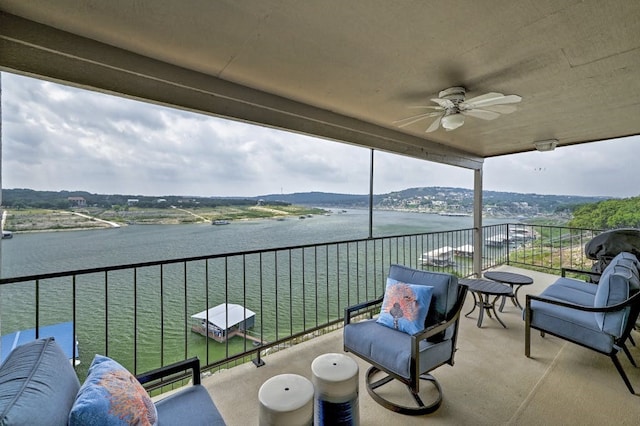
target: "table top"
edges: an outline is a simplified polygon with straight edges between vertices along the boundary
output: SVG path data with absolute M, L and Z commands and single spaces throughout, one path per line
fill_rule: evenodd
M 473 292 L 483 293 L 491 295 L 509 295 L 512 293 L 512 289 L 510 287 L 495 281 L 484 280 L 480 279 L 459 279 L 459 284 L 468 286 L 469 290 Z
M 510 272 L 498 271 L 488 271 L 484 273 L 484 277 L 493 281 L 507 284 L 516 285 L 528 285 L 533 283 L 533 278 L 520 274 Z

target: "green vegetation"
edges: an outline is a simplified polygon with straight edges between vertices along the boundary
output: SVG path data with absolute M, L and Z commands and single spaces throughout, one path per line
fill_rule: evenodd
M 605 230 L 608 229 L 623 228 L 627 227 L 640 228 L 640 196 L 626 199 L 614 199 L 602 201 L 594 204 L 586 204 L 579 207 L 575 210 L 573 219 L 569 222 L 569 226 L 578 228 L 601 229 Z

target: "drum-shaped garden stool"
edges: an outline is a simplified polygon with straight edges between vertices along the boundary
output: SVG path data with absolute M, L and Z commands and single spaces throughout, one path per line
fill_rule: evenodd
M 359 379 L 359 370 L 358 365 L 353 359 L 346 355 L 337 353 L 329 353 L 317 357 L 312 363 L 312 381 L 315 388 L 314 407 L 314 413 L 315 425 L 359 425 L 358 393 Z
M 280 374 L 265 381 L 259 390 L 258 396 L 260 403 L 259 426 L 305 426 L 313 424 L 314 388 L 312 382 L 302 376 L 294 374 Z

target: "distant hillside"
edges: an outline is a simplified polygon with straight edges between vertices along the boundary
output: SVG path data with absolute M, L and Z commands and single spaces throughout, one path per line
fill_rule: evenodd
M 271 202 L 278 201 L 294 204 L 325 206 L 352 207 L 361 207 L 368 206 L 369 202 L 369 195 L 360 195 L 333 193 L 315 192 L 306 192 L 304 193 L 280 194 L 275 194 L 263 195 L 256 198 Z M 376 198 L 381 196 L 374 196 L 374 204 Z
M 436 206 L 449 207 L 457 211 L 472 211 L 473 205 L 473 191 L 469 189 L 446 187 L 421 187 L 383 194 L 376 194 L 373 198 L 374 208 L 408 208 L 416 206 L 432 207 Z M 511 209 L 515 206 L 533 208 L 543 212 L 570 211 L 581 205 L 595 203 L 608 199 L 610 197 L 589 197 L 566 195 L 550 195 L 489 191 L 483 191 L 483 203 L 485 207 L 493 206 L 498 209 L 507 208 Z M 369 195 L 361 195 L 314 192 L 264 195 L 257 198 L 270 201 L 281 201 L 294 204 L 311 205 L 322 207 L 367 207 L 369 203 Z
M 77 198 L 84 200 L 82 205 L 109 208 L 116 206 L 134 205 L 138 207 L 169 208 L 173 206 L 190 207 L 249 206 L 258 204 L 283 205 L 297 205 L 330 208 L 367 208 L 369 204 L 369 194 L 350 194 L 315 192 L 310 192 L 287 194 L 271 194 L 254 197 L 203 197 L 170 195 L 161 197 L 152 196 L 113 194 L 94 194 L 82 191 L 36 191 L 29 189 L 3 189 L 2 194 L 3 205 L 8 208 L 33 208 L 66 209 L 79 205 Z M 421 187 L 383 194 L 373 195 L 374 208 L 439 213 L 471 213 L 473 209 L 473 191 L 469 189 L 445 187 Z M 564 195 L 550 195 L 487 191 L 483 191 L 483 201 L 485 213 L 498 216 L 522 215 L 529 216 L 564 213 L 568 214 L 581 205 L 597 203 L 609 198 L 606 197 L 588 197 Z

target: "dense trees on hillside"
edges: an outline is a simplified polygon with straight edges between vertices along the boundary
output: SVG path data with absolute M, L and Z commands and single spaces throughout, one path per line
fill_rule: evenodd
M 187 208 L 229 206 L 254 206 L 258 201 L 254 198 L 221 198 L 177 196 L 154 197 L 137 195 L 106 194 L 94 194 L 82 191 L 37 191 L 29 189 L 4 189 L 2 193 L 2 205 L 8 208 L 70 209 L 76 205 L 68 199 L 72 197 L 81 197 L 85 199 L 86 205 L 92 207 L 109 208 L 132 205 L 142 208 L 169 208 L 176 206 Z M 269 205 L 289 205 L 291 203 L 271 201 Z
M 587 204 L 580 207 L 575 210 L 573 219 L 569 222 L 569 226 L 579 228 L 602 229 L 610 229 L 627 227 L 640 228 L 640 196 L 626 199 L 612 199 L 592 204 Z

